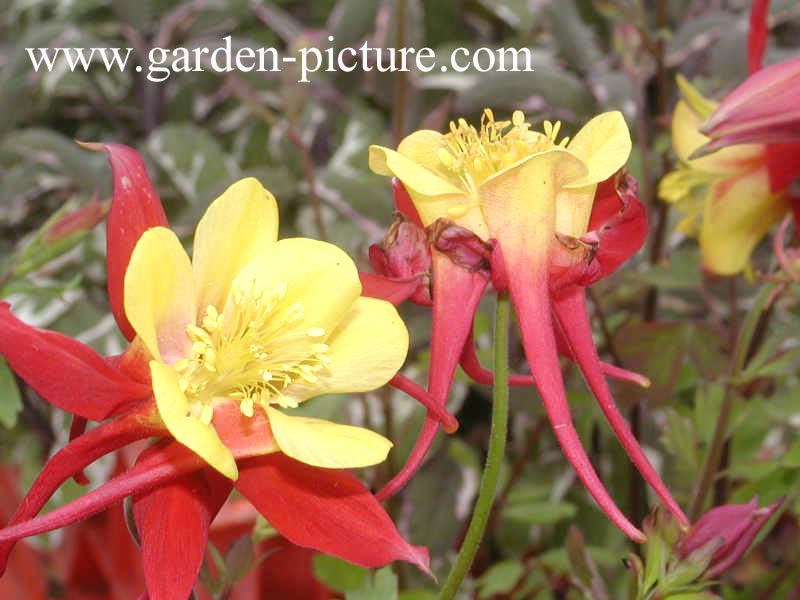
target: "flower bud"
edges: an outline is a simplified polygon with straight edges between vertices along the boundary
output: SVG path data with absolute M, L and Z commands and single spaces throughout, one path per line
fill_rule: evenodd
M 92 228 L 104 218 L 108 208 L 108 204 L 99 202 L 95 197 L 91 201 L 84 206 L 66 213 L 59 217 L 43 234 L 43 242 L 51 244 L 67 238 L 77 233 L 88 231 Z
M 748 143 L 783 143 L 800 141 L 800 109 L 797 105 L 797 95 L 800 90 L 800 57 L 769 66 L 752 74 L 726 97 L 699 130 L 712 140 L 700 149 L 697 154 L 706 154 L 728 145 Z
M 782 498 L 765 508 L 757 508 L 757 500 L 755 496 L 748 504 L 726 505 L 713 508 L 706 513 L 691 527 L 689 531 L 676 545 L 675 549 L 678 556 L 683 559 L 710 546 L 716 547 L 705 570 L 707 579 L 717 577 L 738 561 L 746 551 L 761 528 L 784 500 Z

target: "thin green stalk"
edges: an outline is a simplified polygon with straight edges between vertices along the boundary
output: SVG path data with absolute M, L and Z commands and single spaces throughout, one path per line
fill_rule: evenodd
M 508 333 L 510 314 L 510 302 L 507 292 L 498 293 L 497 300 L 494 337 L 494 377 L 492 422 L 486 462 L 480 484 L 478 495 L 469 527 L 454 565 L 440 593 L 440 600 L 453 600 L 473 561 L 483 536 L 495 497 L 506 444 L 508 412 Z
M 752 307 L 743 321 L 732 356 L 729 382 L 726 384 L 715 427 L 689 511 L 689 517 L 693 522 L 702 514 L 706 498 L 718 470 L 721 456 L 727 436 L 729 419 L 734 407 L 736 396 L 734 380 L 738 377 L 745 368 L 747 359 L 760 318 L 767 308 L 777 286 L 775 282 L 768 282 L 762 287 L 757 296 Z

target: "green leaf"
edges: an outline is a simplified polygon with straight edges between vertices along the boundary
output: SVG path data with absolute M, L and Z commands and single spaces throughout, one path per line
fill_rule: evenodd
M 167 124 L 154 131 L 147 140 L 146 149 L 186 199 L 193 204 L 206 203 L 230 184 L 240 175 L 238 169 L 225 153 L 216 139 L 207 131 L 191 124 Z
M 576 506 L 568 502 L 552 503 L 545 501 L 541 502 L 530 502 L 508 505 L 503 512 L 503 518 L 516 521 L 530 525 L 551 525 L 563 520 L 570 519 L 576 514 L 577 510 Z
M 0 145 L 0 162 L 5 163 L 22 161 L 32 163 L 38 166 L 41 178 L 48 173 L 54 172 L 67 177 L 69 182 L 73 182 L 86 192 L 92 192 L 98 189 L 110 189 L 105 157 L 97 153 L 88 152 L 77 145 L 70 138 L 51 130 L 40 128 L 29 128 L 15 131 L 4 136 Z M 31 186 L 38 184 L 38 181 L 30 181 Z
M 342 593 L 359 589 L 367 579 L 369 570 L 352 564 L 332 556 L 321 554 L 315 554 L 312 559 L 312 568 L 315 577 L 330 589 Z
M 408 488 L 407 497 L 414 508 L 410 515 L 410 537 L 416 543 L 427 547 L 433 555 L 442 554 L 450 547 L 452 539 L 457 535 L 460 525 L 453 509 L 456 503 L 459 491 L 462 485 L 462 470 L 456 462 L 445 453 L 440 452 L 432 455 L 410 482 Z M 433 522 L 437 527 L 430 527 Z
M 635 323 L 624 326 L 616 332 L 615 341 L 623 364 L 628 368 L 646 375 L 652 382 L 651 388 L 636 391 L 638 398 L 645 397 L 651 402 L 662 405 L 669 401 L 679 382 L 679 377 L 685 369 L 711 379 L 720 374 L 724 368 L 724 361 L 719 350 L 722 344 L 713 328 L 703 323 L 685 322 L 661 322 L 659 323 Z
M 719 410 L 725 391 L 725 386 L 718 383 L 712 383 L 705 385 L 697 386 L 694 403 L 694 417 L 697 433 L 701 441 L 708 444 L 712 437 L 719 414 Z
M 700 253 L 694 247 L 679 249 L 657 265 L 637 274 L 639 280 L 649 285 L 653 285 L 663 290 L 696 290 L 701 284 Z
M 692 481 L 699 468 L 697 450 L 697 433 L 690 419 L 683 416 L 673 409 L 669 408 L 664 411 L 666 422 L 662 432 L 661 441 L 672 456 L 676 459 L 671 466 L 681 476 L 680 481 Z
M 398 600 L 437 600 L 438 596 L 437 594 L 429 591 L 423 590 L 411 590 L 400 593 Z
M 593 72 L 602 67 L 602 57 L 593 30 L 583 22 L 575 4 L 575 0 L 563 0 L 557 4 L 552 3 L 547 6 L 546 12 L 555 42 L 558 46 L 559 52 L 571 67 L 579 72 Z
M 331 12 L 328 20 L 327 27 L 334 40 L 332 44 L 338 49 L 355 43 L 370 33 L 374 25 L 379 3 L 372 0 L 339 0 Z
M 494 112 L 500 118 L 506 118 L 499 109 L 510 111 L 522 105 L 540 105 L 541 112 L 550 114 L 558 109 L 557 115 L 569 120 L 581 120 L 583 115 L 591 113 L 595 106 L 595 100 L 582 80 L 555 64 L 550 56 L 544 54 L 539 49 L 530 49 L 533 71 L 526 73 L 496 70 L 484 73 L 473 72 L 458 96 L 456 104 L 456 113 L 477 113 L 487 106 L 498 109 Z M 427 82 L 435 81 L 434 77 L 428 77 Z M 525 59 L 520 59 L 523 66 Z
M 537 8 L 537 4 L 524 0 L 480 0 L 480 3 L 497 17 L 518 32 L 527 32 L 534 24 Z
M 654 588 L 659 581 L 663 578 L 666 568 L 666 563 L 669 556 L 669 550 L 666 546 L 662 538 L 658 535 L 653 535 L 648 540 L 646 548 L 646 553 L 642 586 L 642 592 L 648 592 Z
M 510 592 L 524 572 L 524 566 L 520 561 L 511 559 L 492 565 L 487 571 L 478 581 L 479 591 L 478 597 L 482 599 L 487 598 L 491 598 L 497 594 L 504 594 Z
M 21 396 L 14 376 L 4 359 L 0 356 L 0 424 L 9 429 L 15 426 L 18 419 L 18 415 L 22 408 Z
M 398 580 L 391 568 L 387 566 L 375 572 L 373 577 L 369 577 L 364 580 L 359 588 L 348 592 L 344 595 L 346 600 L 397 600 L 398 596 Z

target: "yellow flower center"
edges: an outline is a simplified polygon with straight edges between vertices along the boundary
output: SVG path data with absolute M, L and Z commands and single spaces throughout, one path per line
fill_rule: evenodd
M 210 423 L 213 413 L 213 399 L 222 397 L 238 401 L 242 414 L 252 417 L 254 405 L 278 404 L 284 408 L 297 406 L 297 402 L 283 394 L 291 383 L 300 380 L 313 384 L 317 379 L 316 373 L 329 365 L 328 346 L 320 341 L 327 333 L 321 327 L 299 328 L 299 322 L 304 316 L 304 304 L 296 302 L 286 310 L 284 300 L 287 288 L 283 283 L 267 291 L 254 279 L 247 286 L 235 285 L 226 311 L 221 314 L 215 306 L 208 306 L 200 325 L 188 325 L 186 332 L 192 343 L 191 356 L 178 361 L 173 367 L 179 376 L 179 384 L 189 400 L 191 410 L 206 424 Z
M 570 138 L 565 138 L 557 143 L 557 137 L 561 126 L 560 122 L 543 121 L 543 132 L 531 131 L 522 111 L 514 111 L 511 121 L 495 121 L 493 113 L 488 107 L 482 114 L 480 132 L 462 118 L 450 123 L 450 132 L 443 136 L 444 146 L 438 150 L 438 157 L 445 171 L 454 176 L 463 187 L 473 195 L 477 195 L 477 189 L 486 179 L 530 155 L 547 150 L 556 145 L 565 146 Z

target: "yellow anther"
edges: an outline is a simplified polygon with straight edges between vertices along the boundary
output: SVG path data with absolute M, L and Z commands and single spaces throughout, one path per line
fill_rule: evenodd
M 252 417 L 254 413 L 253 404 L 253 399 L 249 396 L 245 396 L 247 397 L 243 398 L 240 404 L 240 409 L 243 415 L 247 417 Z
M 288 311 L 288 317 L 292 320 L 301 318 L 304 312 L 304 307 L 302 303 L 297 300 Z
M 304 305 L 299 301 L 282 305 L 289 287 L 283 282 L 267 289 L 261 280 L 255 278 L 237 282 L 232 292 L 233 306 L 228 306 L 223 316 L 214 305 L 207 306 L 202 314 L 201 325 L 187 325 L 186 333 L 191 345 L 191 353 L 174 364 L 180 387 L 190 404 L 190 411 L 208 426 L 213 420 L 213 399 L 225 398 L 236 402 L 243 415 L 253 416 L 255 404 L 264 406 L 275 402 L 286 408 L 297 407 L 297 401 L 283 395 L 295 382 L 313 383 L 317 381 L 317 371 L 327 368 L 332 360 L 324 354 L 330 348 L 323 341 L 328 332 L 322 327 L 298 329 L 295 323 L 305 315 Z
M 211 423 L 213 416 L 213 406 L 209 403 L 205 403 L 202 407 L 200 414 L 200 418 L 201 422 L 205 425 L 209 425 Z
M 439 148 L 437 152 L 437 156 L 443 165 L 448 168 L 452 168 L 455 164 L 455 160 L 452 154 L 443 148 Z

